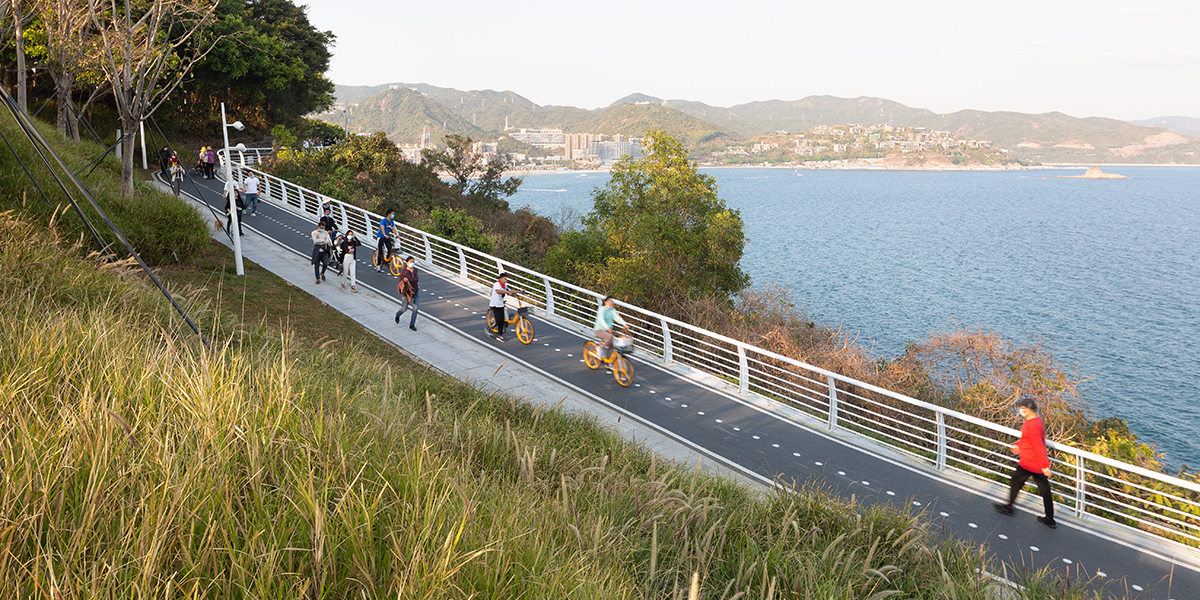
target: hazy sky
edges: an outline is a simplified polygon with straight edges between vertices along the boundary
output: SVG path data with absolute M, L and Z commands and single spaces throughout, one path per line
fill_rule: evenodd
M 537 103 L 597 108 L 635 91 L 663 98 L 695 100 L 719 106 L 771 99 L 795 100 L 808 95 L 881 97 L 943 113 L 969 108 L 1039 113 L 1057 110 L 1077 117 L 1100 116 L 1131 120 L 1171 115 L 1200 116 L 1200 1 L 1154 2 L 1074 1 L 954 2 L 673 1 L 483 1 L 307 0 L 312 24 L 338 35 L 329 77 L 338 84 L 367 85 L 399 81 L 465 89 L 511 90 Z

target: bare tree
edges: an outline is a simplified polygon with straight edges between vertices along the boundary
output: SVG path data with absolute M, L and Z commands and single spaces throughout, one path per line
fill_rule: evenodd
M 71 93 L 81 72 L 86 66 L 89 52 L 93 47 L 95 30 L 88 11 L 88 6 L 84 0 L 34 0 L 46 38 L 47 59 L 43 65 L 49 73 L 54 83 L 57 107 L 57 126 L 60 132 L 79 141 L 78 119 L 75 112 L 71 108 Z
M 217 3 L 200 0 L 148 0 L 134 4 L 132 0 L 87 0 L 89 18 L 98 33 L 99 66 L 111 87 L 123 131 L 133 132 L 162 105 L 195 65 L 201 61 L 222 38 L 218 36 L 205 42 L 205 47 L 189 47 L 192 42 L 201 38 L 201 32 L 214 19 Z M 133 137 L 129 136 L 123 141 L 121 193 L 127 197 L 133 195 Z

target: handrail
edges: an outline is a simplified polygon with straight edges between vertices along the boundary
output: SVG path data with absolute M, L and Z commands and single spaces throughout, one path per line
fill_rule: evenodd
M 861 434 L 940 470 L 951 470 L 989 481 L 1005 478 L 991 467 L 1012 464 L 1006 448 L 1021 434 L 1018 430 L 878 387 L 618 300 L 632 326 L 639 331 L 639 348 L 667 363 L 678 363 L 736 384 L 738 393 L 776 399 L 819 419 L 829 429 Z M 1074 509 L 1074 514 L 1132 525 L 1160 536 L 1200 546 L 1200 484 L 1050 441 L 1046 446 L 1066 456 L 1051 460 L 1066 467 L 1058 476 L 1065 481 L 1057 501 Z M 509 271 L 510 277 L 526 288 L 528 303 L 545 316 L 587 332 L 604 295 L 534 271 L 398 222 L 392 233 L 398 251 L 406 247 L 426 265 L 463 281 L 485 284 L 500 271 Z M 343 229 L 371 236 L 382 217 L 240 163 L 231 166 L 239 178 L 246 172 L 257 173 L 262 181 L 261 198 L 297 214 L 316 219 L 324 203 L 331 206 Z M 1153 490 L 1145 484 L 1127 480 L 1129 475 L 1141 477 L 1173 490 Z M 250 149 L 256 159 L 271 149 Z M 1116 471 L 1115 475 L 1101 472 L 1103 467 Z M 896 406 L 884 405 L 879 399 L 895 402 Z

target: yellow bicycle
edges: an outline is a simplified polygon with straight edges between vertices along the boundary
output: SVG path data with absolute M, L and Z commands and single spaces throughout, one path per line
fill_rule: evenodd
M 518 340 L 524 344 L 530 344 L 534 337 L 534 328 L 532 322 L 528 317 L 530 307 L 523 305 L 520 294 L 515 294 L 518 301 L 518 308 L 514 311 L 506 309 L 505 323 L 516 326 L 514 327 Z M 488 334 L 493 336 L 496 335 L 497 328 L 493 311 L 489 309 L 486 317 Z
M 404 262 L 398 253 L 393 252 L 388 263 L 388 270 L 394 277 L 399 277 L 400 273 L 404 267 Z M 378 265 L 378 248 L 372 252 L 372 265 Z
M 589 341 L 585 342 L 583 351 L 585 364 L 593 370 L 598 368 L 603 363 L 613 365 L 612 371 L 618 384 L 624 387 L 630 386 L 634 378 L 634 368 L 632 363 L 626 356 L 633 353 L 633 348 L 632 338 L 627 335 L 614 339 L 614 350 L 608 357 L 603 358 L 599 356 L 600 346 L 596 341 Z

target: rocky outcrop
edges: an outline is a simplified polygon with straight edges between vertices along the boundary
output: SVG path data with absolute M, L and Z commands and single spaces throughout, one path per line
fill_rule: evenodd
M 1100 179 L 1129 179 L 1129 177 L 1124 175 L 1102 172 L 1099 167 L 1091 167 L 1083 175 L 1073 176 L 1061 176 L 1058 178 Z

